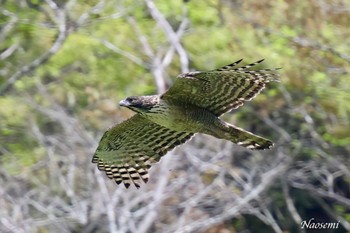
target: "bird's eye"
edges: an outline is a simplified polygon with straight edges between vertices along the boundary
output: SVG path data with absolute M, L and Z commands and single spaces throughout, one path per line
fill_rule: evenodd
M 133 101 L 133 98 L 129 97 L 128 98 L 127 96 L 126 101 L 131 102 Z

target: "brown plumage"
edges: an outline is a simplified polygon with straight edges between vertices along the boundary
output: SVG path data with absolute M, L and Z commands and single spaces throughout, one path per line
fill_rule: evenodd
M 239 107 L 256 96 L 265 86 L 269 81 L 278 81 L 277 69 L 270 69 L 250 70 L 250 68 L 262 62 L 263 60 L 241 67 L 235 67 L 243 60 L 240 60 L 229 65 L 210 71 L 185 73 L 178 76 L 173 86 L 162 95 L 142 96 L 133 96 L 121 101 L 120 105 L 135 111 L 137 114 L 105 132 L 91 162 L 97 163 L 98 168 L 106 173 L 109 178 L 114 179 L 117 184 L 123 183 L 127 189 L 132 183 L 139 189 L 141 181 L 148 182 L 148 169 L 170 150 L 187 141 L 196 133 L 204 133 L 221 139 L 225 139 L 244 147 L 257 150 L 268 149 L 274 146 L 272 142 L 223 121 L 218 117 L 224 113 Z

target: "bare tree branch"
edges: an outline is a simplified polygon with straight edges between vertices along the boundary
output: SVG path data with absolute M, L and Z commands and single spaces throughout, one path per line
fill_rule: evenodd
M 145 2 L 152 16 L 163 30 L 164 30 L 165 34 L 168 38 L 168 39 L 172 44 L 175 48 L 178 54 L 179 54 L 181 65 L 181 71 L 184 72 L 188 72 L 189 62 L 188 56 L 187 53 L 181 44 L 179 38 L 169 23 L 160 12 L 154 3 L 153 0 L 145 0 Z
M 126 51 L 119 48 L 115 45 L 105 39 L 96 39 L 99 41 L 106 47 L 114 52 L 123 56 L 127 58 L 131 61 L 140 66 L 146 68 L 144 63 L 141 59 L 134 55 L 129 52 Z
M 164 67 L 168 67 L 170 64 L 173 58 L 175 50 L 175 45 L 173 44 L 171 44 L 171 46 L 165 55 L 162 62 L 162 66 Z M 184 14 L 182 19 L 183 19 L 177 31 L 176 32 L 176 36 L 178 39 L 179 42 L 180 40 L 180 39 L 183 35 L 188 25 L 189 21 L 186 15 Z M 189 68 L 188 65 L 189 65 L 187 60 L 187 66 L 183 65 L 182 67 L 181 65 L 181 72 L 188 72 Z M 184 63 L 186 63 L 185 61 Z
M 298 212 L 290 195 L 289 190 L 288 184 L 287 184 L 285 180 L 282 180 L 282 188 L 285 199 L 287 206 L 287 208 L 293 219 L 296 224 L 300 224 L 302 222 L 302 218 L 300 216 Z M 305 232 L 305 230 L 304 229 L 300 229 L 301 232 Z
M 339 221 L 340 221 L 341 225 L 348 231 L 350 231 L 350 222 L 343 218 L 337 214 L 322 200 L 318 198 L 316 200 L 322 207 L 322 208 L 326 210 L 327 214 L 331 216 L 334 220 Z
M 1 13 L 6 16 L 10 17 L 10 19 L 7 24 L 6 24 L 1 28 L 0 35 L 0 44 L 2 44 L 6 37 L 9 32 L 13 29 L 15 25 L 18 20 L 18 19 L 17 15 L 7 10 L 1 10 Z
M 203 220 L 196 221 L 190 224 L 186 225 L 175 231 L 176 232 L 192 232 L 201 230 L 202 231 L 209 227 L 219 223 L 232 217 L 237 215 L 243 207 L 247 205 L 251 201 L 259 197 L 259 195 L 269 187 L 278 176 L 284 172 L 288 168 L 288 164 L 282 162 L 273 169 L 267 172 L 263 175 L 261 179 L 261 183 L 255 187 L 250 191 L 243 196 L 240 200 L 232 205 L 225 207 L 225 211 L 223 213 L 211 218 Z
M 53 55 L 57 53 L 64 43 L 67 37 L 66 14 L 64 10 L 60 8 L 52 1 L 47 1 L 51 9 L 55 11 L 57 18 L 58 28 L 59 30 L 58 35 L 54 43 L 49 50 L 44 53 L 29 64 L 23 66 L 8 79 L 0 88 L 0 95 L 2 95 L 11 88 L 14 83 L 19 79 L 30 72 L 31 72 L 41 65 L 47 62 Z

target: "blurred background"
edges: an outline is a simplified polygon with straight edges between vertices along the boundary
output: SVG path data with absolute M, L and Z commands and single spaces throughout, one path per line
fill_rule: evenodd
M 338 223 L 336 229 L 317 229 L 311 232 L 350 232 L 350 25 L 350 2 L 343 0 L 288 0 L 284 1 L 224 0 L 141 0 L 69 0 L 0 0 L 0 232 L 109 232 L 132 233 L 165 232 L 247 233 L 252 232 L 310 232 L 301 223 Z M 210 70 L 230 63 L 242 58 L 246 64 L 264 58 L 263 68 L 281 67 L 281 83 L 272 83 L 257 97 L 243 107 L 222 116 L 226 121 L 275 141 L 274 149 L 266 151 L 250 151 L 226 141 L 199 134 L 188 143 L 167 154 L 150 170 L 150 181 L 138 190 L 134 188 L 126 189 L 110 180 L 90 162 L 104 130 L 132 116 L 133 112 L 118 107 L 117 103 L 127 96 L 161 93 L 169 87 L 179 73 L 195 70 Z

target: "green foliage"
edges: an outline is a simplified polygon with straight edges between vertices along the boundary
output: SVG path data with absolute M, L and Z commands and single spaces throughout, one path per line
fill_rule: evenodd
M 326 12 L 317 1 L 252 1 L 225 1 L 213 0 L 201 1 L 155 0 L 155 5 L 176 32 L 186 15 L 189 23 L 180 41 L 190 59 L 190 70 L 207 70 L 225 65 L 241 58 L 246 62 L 252 62 L 265 57 L 265 68 L 281 67 L 281 84 L 271 84 L 252 102 L 246 103 L 245 107 L 232 114 L 238 125 L 264 135 L 291 151 L 290 157 L 297 162 L 302 163 L 322 158 L 326 160 L 338 156 L 348 162 L 350 154 L 350 70 L 349 65 L 350 41 L 349 14 L 334 10 L 330 5 Z M 89 12 L 87 20 L 76 28 L 72 27 L 61 49 L 47 61 L 19 78 L 11 90 L 0 96 L 0 165 L 9 175 L 14 176 L 30 171 L 38 162 L 48 158 L 48 149 L 45 144 L 51 137 L 60 136 L 61 144 L 65 139 L 67 131 L 57 119 L 60 112 L 54 112 L 59 106 L 66 115 L 76 120 L 87 134 L 79 137 L 94 137 L 116 122 L 132 115 L 117 108 L 118 101 L 130 95 L 140 95 L 155 94 L 157 90 L 155 79 L 151 72 L 152 57 L 145 50 L 143 43 L 147 42 L 154 55 L 164 55 L 171 46 L 167 36 L 148 10 L 145 1 L 126 0 L 122 1 L 106 1 L 101 9 Z M 0 52 L 5 51 L 13 45 L 18 46 L 10 56 L 0 60 L 0 86 L 25 65 L 30 64 L 52 46 L 58 35 L 58 25 L 52 20 L 56 13 L 48 7 L 44 1 L 3 1 L 2 7 L 16 16 L 13 26 L 0 44 Z M 87 1 L 78 0 L 67 7 L 67 26 L 75 25 L 80 17 L 100 1 L 95 0 Z M 320 209 L 313 196 L 306 192 L 292 189 L 291 194 L 302 217 L 307 217 L 309 209 Z M 253 216 L 242 216 L 238 219 L 228 221 L 228 225 L 238 231 L 250 228 L 254 232 L 271 229 Z M 286 206 L 281 187 L 277 184 L 268 192 L 275 206 L 269 206 L 279 216 Z M 176 53 L 171 65 L 165 68 L 170 79 L 164 78 L 167 84 L 173 82 L 180 71 L 179 57 Z M 71 162 L 80 165 L 78 160 L 91 160 L 85 149 L 83 153 L 78 140 L 76 151 L 66 142 L 71 153 L 79 154 L 77 161 Z M 333 205 L 332 211 L 350 222 L 349 211 L 341 205 Z M 10 14 L 0 14 L 1 31 L 13 19 Z M 55 159 L 62 158 L 69 159 L 70 155 L 55 147 Z M 294 223 L 285 217 L 279 217 L 281 222 L 292 232 Z M 44 169 L 36 172 L 39 180 L 45 181 L 49 179 Z M 288 142 L 283 141 L 280 130 L 291 138 Z M 40 140 L 34 130 L 38 130 L 45 136 Z M 263 119 L 273 119 L 274 128 Z M 60 185 L 51 183 L 58 191 Z M 108 41 L 115 49 L 106 46 Z M 66 1 L 55 1 L 63 5 Z M 52 111 L 48 113 L 40 108 Z M 327 153 L 321 155 L 321 149 Z M 344 177 L 344 183 L 350 184 Z
M 21 103 L 20 98 L 12 97 L 1 97 L 0 100 L 0 139 L 3 150 L 8 151 L 8 156 L 3 157 L 3 160 L 0 161 L 4 166 L 3 166 L 11 175 L 21 173 L 23 168 L 27 168 L 41 159 L 44 154 L 44 149 L 38 146 L 36 140 L 29 134 L 25 133 L 30 127 L 30 120 L 31 110 L 25 103 Z

